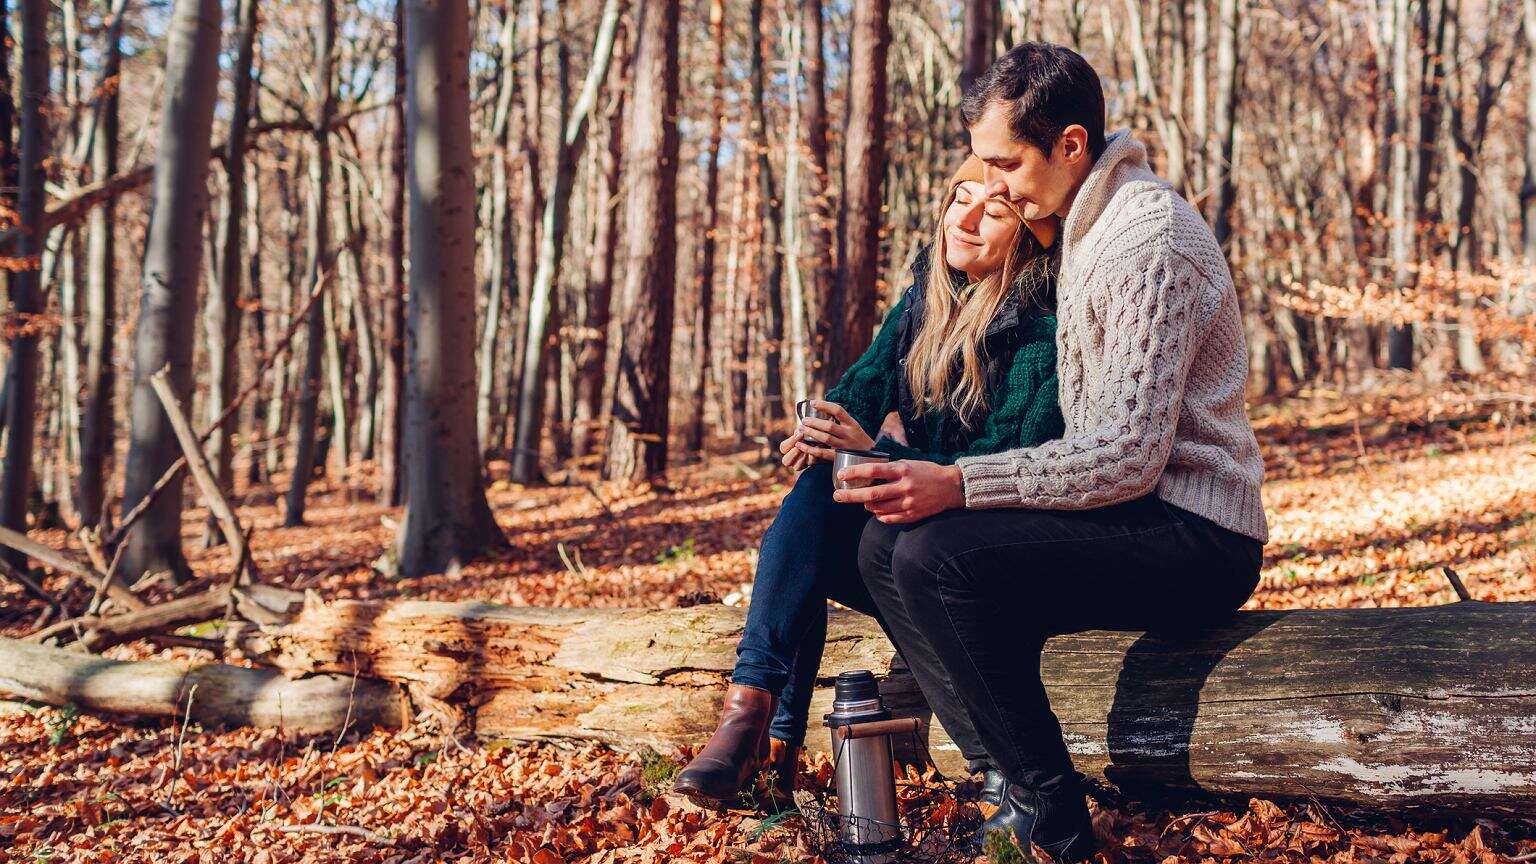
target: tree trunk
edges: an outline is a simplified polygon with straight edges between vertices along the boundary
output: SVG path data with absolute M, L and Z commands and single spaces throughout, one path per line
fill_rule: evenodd
M 240 0 L 238 46 L 234 69 L 233 105 L 224 159 L 228 190 L 222 229 L 218 284 L 209 287 L 205 321 L 211 386 L 205 404 L 210 423 L 220 417 L 239 389 L 238 342 L 241 320 L 241 299 L 245 264 L 242 247 L 245 215 L 246 133 L 249 125 L 258 0 Z M 219 485 L 228 493 L 233 484 L 233 423 L 213 429 L 207 443 L 207 453 Z M 205 530 L 210 541 L 229 542 L 211 516 Z
M 1411 270 L 1413 228 L 1415 216 L 1410 207 L 1410 182 L 1411 156 L 1408 145 L 1410 86 L 1408 66 L 1409 38 L 1413 25 L 1409 15 L 1409 0 L 1389 0 L 1392 26 L 1390 80 L 1396 129 L 1391 138 L 1390 153 L 1389 253 L 1393 287 L 1399 294 L 1413 290 L 1415 278 Z M 1388 341 L 1388 366 L 1397 369 L 1412 369 L 1414 362 L 1414 340 L 1411 323 L 1394 323 Z
M 217 62 L 222 10 L 217 0 L 176 0 L 172 13 L 166 58 L 165 89 L 152 191 L 153 213 L 144 256 L 140 306 L 135 332 L 135 364 L 131 414 L 131 443 L 127 461 L 123 509 L 129 511 L 143 498 L 181 452 L 172 428 L 149 382 L 149 377 L 167 365 L 177 399 L 188 402 L 192 389 L 191 359 L 197 291 L 202 265 L 202 231 L 208 205 L 207 180 L 211 147 L 211 126 L 218 79 Z M 191 575 L 180 545 L 182 484 L 176 482 L 164 491 L 126 537 L 120 573 L 128 584 L 151 571 L 168 570 L 179 579 Z
M 500 73 L 491 133 L 494 149 L 491 159 L 489 201 L 489 226 L 490 244 L 485 303 L 478 360 L 476 425 L 481 451 L 488 456 L 500 449 L 501 435 L 496 432 L 505 425 L 495 423 L 495 403 L 498 387 L 497 362 L 502 333 L 503 303 L 512 281 L 513 254 L 509 190 L 510 158 L 514 145 L 511 120 L 513 102 L 518 86 L 515 58 L 517 54 L 517 5 L 507 2 L 503 7 L 498 43 Z
M 798 9 L 785 8 L 784 39 L 789 87 L 787 95 L 789 119 L 784 140 L 783 259 L 787 276 L 787 314 L 789 326 L 789 366 L 791 374 L 792 401 L 796 403 L 809 397 L 806 304 L 800 266 L 802 253 L 800 228 L 801 222 L 800 164 L 801 160 L 800 127 L 800 78 L 803 37 L 803 29 Z M 701 402 L 697 407 L 701 412 L 703 407 Z
M 45 0 L 22 0 L 20 7 L 21 31 L 21 97 L 20 164 L 16 219 L 28 228 L 15 243 L 14 256 L 27 264 L 10 275 L 11 314 L 17 319 L 9 336 L 10 352 L 6 369 L 4 426 L 6 433 L 4 471 L 0 481 L 0 525 L 25 533 L 28 527 L 28 509 L 32 492 L 35 418 L 39 372 L 39 322 L 33 319 L 46 310 L 41 283 L 41 257 L 47 233 L 39 227 L 46 195 L 43 164 L 49 153 L 46 123 L 50 76 L 47 25 L 50 6 Z M 26 566 L 25 557 L 13 550 L 2 550 L 5 561 L 20 569 Z
M 626 220 L 626 268 L 622 295 L 623 331 L 604 478 L 639 482 L 659 478 L 666 466 L 670 411 L 671 346 L 674 312 L 676 229 L 676 187 L 679 147 L 677 115 L 679 62 L 678 50 L 679 0 L 649 0 L 639 8 L 636 45 L 635 90 L 624 159 L 633 179 L 628 185 Z
M 100 525 L 106 512 L 106 485 L 115 442 L 114 415 L 116 316 L 116 200 L 107 200 L 89 214 L 87 228 L 86 281 L 84 347 L 84 384 L 79 435 L 80 471 L 76 488 L 76 504 L 83 525 Z M 91 146 L 92 182 L 103 180 L 117 174 L 120 100 L 116 86 L 101 93 L 96 108 L 97 122 Z M 105 35 L 101 74 L 102 81 L 116 79 L 120 71 L 122 22 L 120 7 Z
M 576 386 L 573 409 L 572 452 L 574 457 L 584 457 L 593 450 L 593 435 L 607 419 L 603 410 L 605 374 L 609 352 L 609 329 L 611 325 L 616 237 L 619 223 L 618 197 L 624 146 L 625 106 L 630 77 L 628 36 L 616 37 L 614 62 L 610 63 L 609 100 L 605 110 L 606 143 L 596 166 L 598 180 L 592 244 L 586 279 L 586 309 L 580 349 L 576 358 Z
M 542 123 L 543 39 L 543 0 L 529 0 L 529 21 L 521 54 L 526 65 L 522 77 L 523 114 L 522 155 L 522 188 L 519 197 L 515 259 L 516 299 L 512 319 L 512 358 L 521 358 L 524 354 L 530 295 L 537 263 L 539 218 L 544 206 L 541 179 L 543 132 Z M 521 364 L 514 362 L 515 393 L 530 384 L 521 378 Z M 522 446 L 514 437 L 513 447 Z
M 765 420 L 770 427 L 783 414 L 782 371 L 784 253 L 781 234 L 782 226 L 781 203 L 777 197 L 779 190 L 774 181 L 770 154 L 769 129 L 765 113 L 763 40 L 767 36 L 763 24 L 763 0 L 749 0 L 750 69 L 752 145 L 756 151 L 760 188 L 764 191 L 760 198 L 761 264 L 762 278 L 758 285 L 764 300 L 762 326 L 765 365 L 763 379 Z
M 331 122 L 335 109 L 333 62 L 337 19 L 334 0 L 321 0 L 321 24 L 316 45 L 316 76 L 320 106 L 313 133 L 314 144 L 310 165 L 311 184 L 308 205 L 308 285 L 311 292 L 318 282 L 330 244 L 329 194 L 331 165 L 329 140 Z M 306 348 L 295 420 L 296 430 L 292 473 L 285 501 L 284 526 L 303 526 L 308 484 L 316 467 L 316 444 L 322 371 L 326 334 L 327 303 L 316 303 L 310 308 L 306 331 Z M 341 406 L 335 404 L 332 410 L 339 413 Z
M 469 124 L 469 20 L 466 0 L 409 0 L 406 28 L 408 57 L 407 102 L 411 248 L 406 433 L 405 451 L 410 489 L 399 544 L 399 569 L 405 577 L 443 572 L 484 553 L 507 546 L 484 495 L 482 463 L 475 427 L 475 344 L 463 334 L 475 334 L 475 184 Z
M 1136 794 L 1168 790 L 1242 796 L 1337 799 L 1389 810 L 1419 808 L 1480 814 L 1529 812 L 1536 803 L 1536 749 L 1530 746 L 1529 721 L 1536 699 L 1520 672 L 1536 664 L 1536 641 L 1508 637 L 1536 629 L 1536 604 L 1471 602 L 1436 607 L 1245 612 L 1208 632 L 1176 638 L 1129 632 L 1094 631 L 1051 638 L 1041 661 L 1042 677 L 1078 768 Z M 291 672 L 352 672 L 403 684 L 415 695 L 448 700 L 486 737 L 591 739 L 666 749 L 702 742 L 718 718 L 718 700 L 734 664 L 744 611 L 716 605 L 667 610 L 545 609 L 474 603 L 344 601 L 307 606 L 293 623 L 242 640 L 246 655 Z M 830 679 L 842 671 L 867 668 L 884 677 L 882 693 L 898 716 L 927 716 L 920 693 L 872 618 L 834 610 L 812 718 L 830 710 Z M 929 730 L 926 747 L 942 771 L 963 776 L 961 756 L 936 722 Z M 812 733 L 807 744 L 824 752 L 829 737 Z M 1445 729 L 1477 730 L 1474 735 L 1445 735 Z
M 696 278 L 698 350 L 698 375 L 694 390 L 685 447 L 689 452 L 703 452 L 706 441 L 705 424 L 707 408 L 707 386 L 712 367 L 715 263 L 719 231 L 719 162 L 725 111 L 725 51 L 726 37 L 725 6 L 723 0 L 711 0 L 709 18 L 713 43 L 712 68 L 712 97 L 708 144 L 706 156 L 702 222 L 706 229 L 700 241 L 700 255 Z M 803 3 L 800 15 L 806 15 Z
M 839 268 L 824 314 L 833 321 L 826 362 L 828 381 L 840 376 L 865 349 L 873 337 L 878 289 L 882 194 L 881 189 L 885 165 L 886 57 L 889 41 L 888 0 L 855 0 L 853 5 L 847 131 L 845 142 Z
M 837 273 L 835 232 L 836 216 L 832 206 L 833 192 L 830 173 L 826 99 L 823 8 L 821 0 L 800 0 L 801 23 L 804 29 L 805 86 L 806 96 L 803 110 L 807 155 L 813 175 L 808 185 L 809 203 L 807 217 L 811 259 L 809 288 L 806 305 L 813 329 L 812 376 L 811 388 L 818 393 L 823 392 L 827 384 L 828 372 L 819 360 L 825 357 L 830 324 L 826 313 L 826 303 Z
M 1536 122 L 1527 121 L 1523 154 L 1524 172 L 1520 195 L 1522 226 L 1522 251 L 1526 266 L 1536 266 Z M 1523 0 L 1523 28 L 1527 69 L 1536 70 L 1536 0 Z M 1527 86 L 1526 101 L 1526 118 L 1536 118 L 1536 83 Z M 1536 287 L 1526 285 L 1525 290 L 1536 303 Z M 1536 72 L 1531 75 L 1536 80 Z
M 395 90 L 394 95 L 394 125 L 391 151 L 391 188 L 388 254 L 388 286 L 384 304 L 383 371 L 380 418 L 381 435 L 380 502 L 391 507 L 403 503 L 404 483 L 402 399 L 405 381 L 404 352 L 406 337 L 406 239 L 408 230 L 406 200 L 407 177 L 406 168 L 407 137 L 406 132 L 406 0 L 397 0 L 395 12 L 396 43 L 394 49 Z
M 409 720 L 408 705 L 396 685 L 346 674 L 326 674 L 290 680 L 279 672 L 220 664 L 204 664 L 188 667 L 172 662 L 110 660 L 86 654 L 9 639 L 0 639 L 0 690 L 12 696 L 58 706 L 73 705 L 88 712 L 133 717 L 155 717 L 196 722 L 211 728 L 239 727 L 278 728 L 297 734 L 314 734 L 381 727 L 401 727 Z
M 590 64 L 580 94 L 569 117 L 565 116 L 568 102 L 567 63 L 562 52 L 557 96 L 562 133 L 556 149 L 554 184 L 545 202 L 537 267 L 530 293 L 527 335 L 525 340 L 515 437 L 517 447 L 512 462 L 512 481 L 526 484 L 540 479 L 539 454 L 546 388 L 552 360 L 557 357 L 560 312 L 557 289 L 576 169 L 586 144 L 589 121 L 613 55 L 620 12 L 619 0 L 605 0 Z
M 995 48 L 1001 13 L 999 0 L 965 0 L 963 12 L 959 86 L 962 94 L 969 89 L 971 85 L 992 63 L 995 58 Z
M 1215 145 L 1209 161 L 1212 177 L 1209 183 L 1215 194 L 1212 222 L 1214 237 L 1230 257 L 1230 242 L 1232 238 L 1232 214 L 1236 199 L 1235 167 L 1234 163 L 1238 106 L 1241 96 L 1241 59 L 1239 51 L 1241 31 L 1241 9 L 1238 0 L 1218 0 L 1216 67 L 1217 80 L 1214 121 L 1212 127 Z

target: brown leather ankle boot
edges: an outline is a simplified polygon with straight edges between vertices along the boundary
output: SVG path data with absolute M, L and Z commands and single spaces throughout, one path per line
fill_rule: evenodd
M 725 696 L 720 723 L 704 747 L 677 776 L 672 789 L 702 805 L 718 806 L 736 803 L 743 788 L 768 756 L 769 744 L 768 727 L 776 706 L 776 699 L 765 690 L 731 683 Z
M 788 745 L 784 740 L 770 737 L 769 753 L 764 771 L 767 775 L 765 802 L 771 812 L 780 812 L 797 808 L 793 796 L 801 747 Z

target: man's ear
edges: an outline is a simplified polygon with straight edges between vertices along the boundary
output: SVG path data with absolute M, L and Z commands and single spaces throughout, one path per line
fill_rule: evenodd
M 1063 160 L 1069 165 L 1077 165 L 1080 161 L 1091 158 L 1087 143 L 1088 139 L 1088 134 L 1085 128 L 1078 124 L 1073 124 L 1066 127 L 1062 132 L 1057 144 L 1057 150 Z

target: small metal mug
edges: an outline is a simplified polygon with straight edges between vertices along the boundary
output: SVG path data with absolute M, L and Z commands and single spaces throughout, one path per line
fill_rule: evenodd
M 802 420 L 809 418 L 828 420 L 832 419 L 830 415 L 824 412 L 812 408 L 811 404 L 814 400 L 808 399 L 798 400 L 795 406 L 796 418 Z
M 845 468 L 861 464 L 889 462 L 890 456 L 884 453 L 868 450 L 856 450 L 837 448 L 833 461 L 834 483 L 835 487 L 839 489 L 849 489 L 875 485 L 871 482 L 862 480 L 848 481 L 837 479 L 841 471 Z

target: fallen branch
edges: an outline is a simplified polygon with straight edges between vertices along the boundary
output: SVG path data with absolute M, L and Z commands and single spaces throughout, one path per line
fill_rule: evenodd
M 105 575 L 89 565 L 78 562 L 63 553 L 33 539 L 25 534 L 0 525 L 0 544 L 17 550 L 38 561 L 55 569 L 80 576 L 98 584 L 105 584 L 106 595 L 133 611 L 145 608 L 148 604 L 126 587 L 106 579 Z
M 217 482 L 187 418 L 170 386 L 168 365 L 150 376 L 150 384 L 166 413 L 206 505 L 217 520 L 227 542 L 231 545 L 235 563 L 231 573 L 231 581 L 238 585 L 244 577 L 254 582 L 259 579 L 249 555 L 247 539 L 232 506 Z
M 200 623 L 222 615 L 228 606 L 230 596 L 228 587 L 220 586 L 186 597 L 161 603 L 136 612 L 98 618 L 85 631 L 79 642 L 88 651 L 96 653 L 110 647 L 191 624 Z
M 74 705 L 86 712 L 121 716 L 179 718 L 183 716 L 206 727 L 256 726 L 306 734 L 334 732 L 349 723 L 360 728 L 401 726 L 409 716 L 399 686 L 342 674 L 326 674 L 293 680 L 271 669 L 252 669 L 216 663 L 188 666 L 162 661 L 117 661 L 0 637 L 0 693 L 57 706 Z M 196 700 L 188 698 L 195 687 Z

